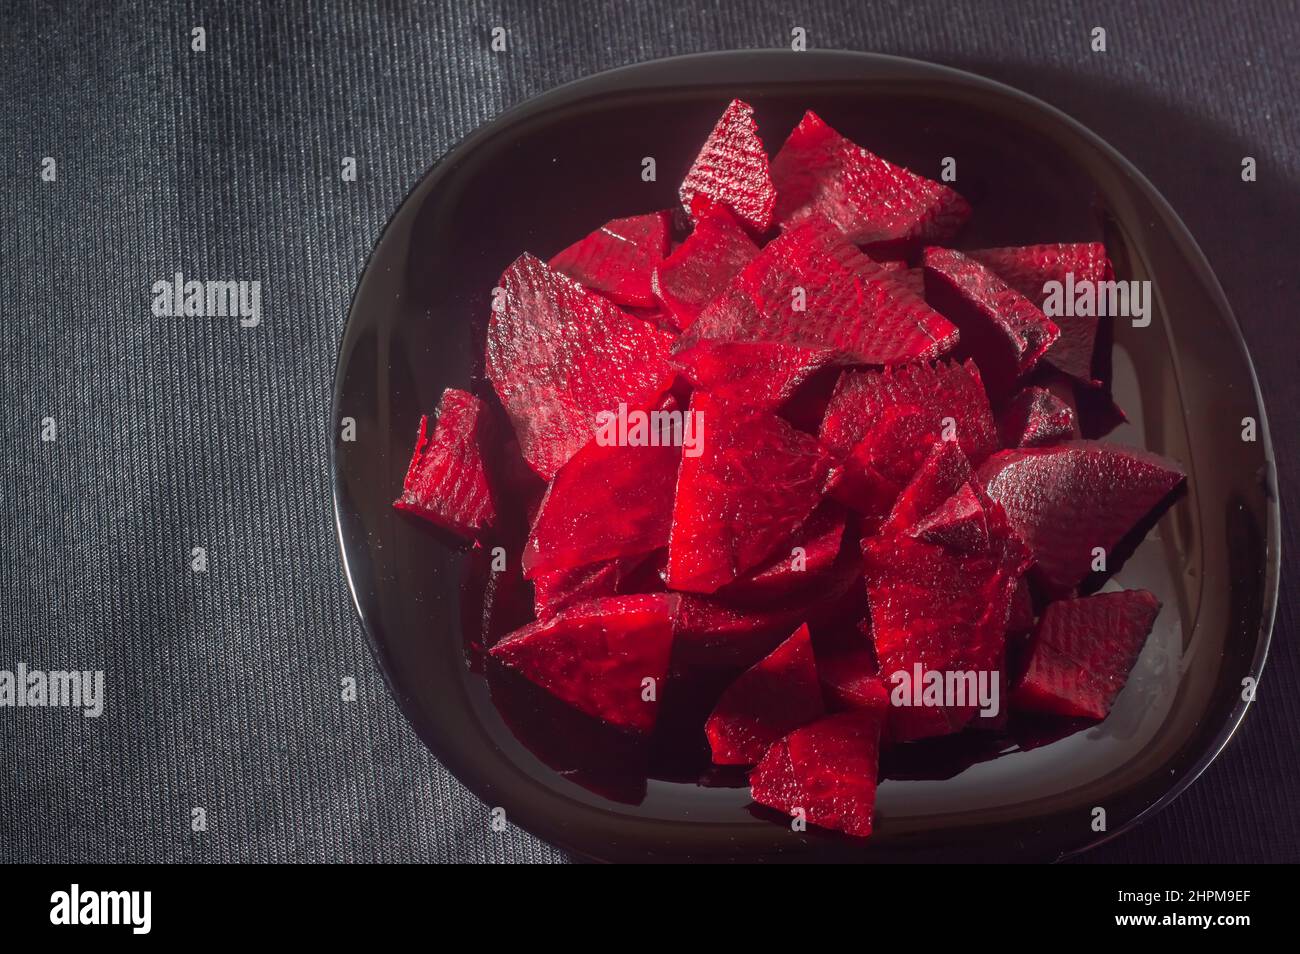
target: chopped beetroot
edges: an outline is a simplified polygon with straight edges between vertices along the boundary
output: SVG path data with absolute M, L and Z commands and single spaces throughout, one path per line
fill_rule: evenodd
M 838 454 L 847 454 L 884 415 L 888 409 L 901 406 L 920 408 L 927 421 L 927 433 L 934 431 L 935 439 L 954 438 L 972 464 L 978 465 L 999 447 L 997 432 L 978 370 L 971 361 L 961 363 L 909 364 L 878 371 L 849 372 L 843 375 L 828 406 L 819 434 L 823 444 Z M 952 420 L 951 432 L 947 433 L 945 417 Z M 924 450 L 929 451 L 932 440 L 926 443 Z
M 659 444 L 602 443 L 595 437 L 558 470 L 543 500 L 522 556 L 527 577 L 629 555 L 642 555 L 668 545 L 673 511 L 674 490 L 683 447 L 671 442 L 671 431 L 655 421 L 672 421 L 671 415 L 682 415 L 672 395 L 667 395 L 645 419 L 648 424 L 647 441 L 657 433 Z M 670 415 L 658 419 L 655 414 Z
M 547 618 L 568 607 L 596 599 L 618 595 L 620 582 L 630 563 L 635 564 L 637 559 L 621 557 L 585 565 L 536 573 L 533 579 L 535 616 L 539 619 Z
M 496 518 L 496 510 L 484 456 L 490 421 L 485 407 L 479 399 L 464 391 L 450 388 L 445 390 L 439 403 L 435 427 L 429 434 L 427 417 L 422 417 L 416 444 L 405 479 L 402 494 L 393 502 L 396 508 L 418 515 L 442 528 L 467 538 L 473 538 L 492 526 Z
M 813 112 L 807 112 L 772 161 L 772 177 L 777 189 L 776 218 L 786 229 L 814 215 L 830 221 L 851 243 L 862 244 L 902 240 L 945 241 L 953 237 L 970 213 L 969 205 L 956 191 L 890 163 L 844 138 Z
M 1051 343 L 1060 335 L 1060 329 L 1039 308 L 983 265 L 954 250 L 931 247 L 926 249 L 922 260 L 925 274 L 926 300 L 961 330 L 961 354 L 974 359 L 992 401 L 996 404 L 1012 392 L 1016 381 L 1032 369 Z
M 846 545 L 831 572 L 821 578 L 816 588 L 803 590 L 774 605 L 759 607 L 739 605 L 721 596 L 681 595 L 674 649 L 674 664 L 686 667 L 747 667 L 763 657 L 797 626 L 807 622 L 817 644 L 820 628 L 845 618 L 860 618 L 866 611 L 859 547 Z
M 1047 605 L 1033 640 L 1027 670 L 1015 689 L 1011 703 L 1019 709 L 1070 717 L 1104 719 L 1124 686 L 1157 617 L 1161 604 L 1151 593 L 1141 590 L 1129 590 L 1055 602 Z
M 793 396 L 800 386 L 814 374 L 831 363 L 836 354 L 828 349 L 807 347 L 775 341 L 750 341 L 730 342 L 705 339 L 674 357 L 673 362 L 693 384 L 717 398 L 740 403 L 755 409 L 775 411 Z
M 978 472 L 989 496 L 1001 504 L 1012 527 L 1033 552 L 1038 577 L 1056 592 L 1067 590 L 1082 581 L 1092 569 L 1095 548 L 1100 547 L 1108 557 L 1113 547 L 1184 479 L 1181 469 L 1176 463 L 1137 449 L 1088 441 L 1073 441 L 1051 447 L 1002 451 L 987 460 Z
M 680 352 L 703 338 L 727 341 L 778 341 L 810 348 L 831 348 L 854 362 L 882 365 L 938 357 L 956 345 L 958 336 L 955 327 L 890 272 L 838 236 L 823 220 L 811 219 L 790 228 L 767 244 L 737 275 L 730 286 L 703 311 L 677 344 Z
M 1003 446 L 1009 448 L 1035 447 L 1048 445 L 1079 437 L 1074 411 L 1071 405 L 1046 388 L 1031 386 L 1023 389 L 1014 396 L 998 416 L 998 426 Z
M 510 418 L 526 461 L 546 480 L 595 434 L 597 413 L 615 410 L 621 402 L 633 407 L 648 406 L 668 384 L 672 376 L 666 362 L 671 337 L 620 309 L 527 253 L 515 261 L 502 276 L 499 308 L 494 306 L 489 323 L 486 367 L 488 376 Z
M 956 441 L 938 441 L 931 446 L 895 502 L 885 523 L 881 528 L 881 533 L 907 532 L 914 536 L 921 521 L 928 515 L 941 508 L 968 486 L 974 475 L 971 465 Z
M 860 709 L 871 709 L 884 713 L 888 707 L 888 693 L 881 679 L 873 649 L 867 646 L 860 649 L 844 651 L 818 656 L 817 661 L 818 672 L 826 702 L 832 710 L 841 711 Z
M 771 653 L 739 676 L 722 695 L 705 725 L 714 763 L 745 765 L 757 763 L 769 747 L 790 732 L 823 717 L 825 710 L 808 627 L 803 625 Z
M 835 499 L 868 518 L 867 525 L 871 529 L 887 514 L 898 495 L 924 460 L 927 450 L 937 436 L 929 414 L 917 404 L 888 407 L 843 461 L 832 468 L 827 488 Z
M 842 507 L 832 501 L 824 501 L 791 536 L 789 549 L 778 551 L 772 558 L 749 573 L 722 587 L 718 593 L 732 600 L 753 603 L 768 603 L 819 581 L 832 569 L 841 550 L 846 524 L 846 515 Z
M 921 673 L 992 673 L 1000 670 L 1013 594 L 1029 561 L 1027 551 L 1011 531 L 1004 513 L 996 503 L 978 495 L 989 544 L 978 550 L 965 550 L 925 540 L 892 517 L 881 534 L 864 539 L 863 548 L 874 643 L 882 677 L 890 684 L 899 672 L 914 681 L 918 667 Z M 894 707 L 890 715 L 889 735 L 898 742 L 958 731 L 973 718 L 979 707 L 970 702 L 921 707 Z M 934 483 L 935 468 L 926 468 L 913 483 Z M 909 487 L 904 499 L 924 500 L 930 493 Z
M 719 119 L 681 184 L 679 195 L 683 207 L 696 222 L 715 205 L 724 205 L 744 224 L 759 234 L 770 229 L 776 198 L 766 152 L 758 135 L 752 107 L 743 101 L 733 99 Z
M 871 834 L 874 811 L 882 714 L 869 708 L 829 716 L 793 732 L 769 748 L 750 777 L 752 798 L 758 803 L 793 816 L 801 814 L 810 823 L 862 838 Z
M 689 407 L 702 431 L 702 452 L 695 457 L 684 452 L 678 476 L 669 547 L 668 584 L 672 589 L 709 594 L 765 560 L 807 519 L 821 498 L 829 460 L 815 438 L 801 432 L 774 415 L 720 402 L 702 392 L 696 392 Z
M 969 256 L 984 265 L 1041 309 L 1046 307 L 1048 294 L 1047 282 L 1057 282 L 1070 301 L 1076 296 L 1066 293 L 1071 289 L 1108 280 L 1113 277 L 1113 270 L 1104 246 L 1099 243 L 1075 243 L 996 248 L 969 252 Z M 1060 328 L 1061 335 L 1047 350 L 1044 360 L 1084 384 L 1096 385 L 1092 370 L 1098 322 L 1096 315 L 1051 316 Z
M 747 667 L 770 652 L 806 616 L 807 606 L 803 603 L 757 609 L 740 607 L 720 598 L 683 594 L 680 599 L 674 657 L 674 663 L 687 667 Z
M 1110 325 L 1065 316 L 1114 274 L 1101 244 L 1041 245 L 960 252 L 944 247 L 971 212 L 959 194 L 867 152 L 808 112 L 769 166 L 749 105 L 729 104 L 680 187 L 681 209 L 615 219 L 545 262 L 524 253 L 503 274 L 487 327 L 485 367 L 511 428 L 489 435 L 490 410 L 465 392 L 447 391 L 434 424 L 424 420 L 399 506 L 476 541 L 460 603 L 470 662 L 488 677 L 493 700 L 517 738 L 546 764 L 603 797 L 641 802 L 650 779 L 737 785 L 747 765 L 754 802 L 857 837 L 871 832 L 877 777 L 942 780 L 1016 745 L 1042 744 L 1104 718 L 1128 677 L 1160 606 L 1143 591 L 1074 598 L 1097 583 L 1097 547 L 1117 564 L 1184 477 L 1176 465 L 1140 450 L 1093 441 L 1123 418 L 1100 379 L 1110 379 Z
M 508 635 L 490 650 L 491 656 L 582 712 L 619 727 L 645 732 L 652 728 L 670 659 L 677 598 L 666 593 L 602 599 L 574 606 Z
M 550 259 L 550 266 L 593 290 L 603 293 L 617 304 L 645 308 L 657 304 L 652 288 L 652 274 L 669 252 L 670 216 L 666 211 L 612 220 Z
M 687 328 L 694 322 L 700 311 L 726 289 L 739 271 L 758 254 L 759 249 L 724 205 L 716 205 L 699 219 L 690 235 L 656 267 L 652 276 L 652 287 L 655 296 L 679 330 Z
M 996 429 L 975 366 L 941 363 L 933 366 L 907 365 L 878 372 L 851 372 L 843 375 L 826 411 L 819 436 L 824 445 L 843 456 L 832 468 L 827 484 L 834 498 L 874 521 L 884 517 L 936 442 L 952 443 L 968 458 L 981 461 L 997 448 Z M 960 481 L 947 492 L 955 492 Z
M 984 508 L 975 489 L 968 482 L 955 494 L 928 515 L 922 518 L 906 531 L 910 536 L 923 541 L 937 544 L 966 553 L 979 553 L 987 551 L 990 545 L 989 534 Z

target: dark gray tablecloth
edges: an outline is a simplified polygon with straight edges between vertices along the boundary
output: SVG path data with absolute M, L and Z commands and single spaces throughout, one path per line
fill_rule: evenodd
M 519 832 L 491 833 L 485 810 L 424 751 L 384 689 L 345 591 L 333 534 L 327 465 L 328 403 L 335 352 L 351 290 L 385 220 L 431 161 L 478 124 L 533 93 L 597 70 L 675 53 L 785 45 L 793 25 L 807 28 L 811 46 L 901 53 L 973 70 L 1016 85 L 1065 109 L 1116 145 L 1153 179 L 1191 227 L 1227 289 L 1258 366 L 1279 457 L 1284 515 L 1297 513 L 1296 224 L 1300 217 L 1295 4 L 1255 3 L 843 2 L 621 3 L 191 3 L 9 3 L 0 12 L 0 301 L 4 302 L 0 362 L 0 667 L 106 669 L 109 703 L 98 720 L 65 710 L 0 709 L 0 861 L 214 860 L 559 861 L 559 853 Z M 1285 574 L 1275 645 L 1256 705 L 1239 737 L 1196 785 L 1158 818 L 1089 856 L 1095 861 L 1300 860 L 1300 668 L 1295 643 L 1297 581 Z M 262 281 L 264 321 L 253 330 L 225 318 L 155 318 L 150 286 L 174 273 Z M 511 51 L 495 56 L 486 49 L 492 26 L 508 27 Z M 1259 182 L 1238 188 L 1242 156 L 1258 157 Z M 1109 52 L 1089 52 L 1091 27 L 1108 28 Z M 340 181 L 341 157 L 357 157 L 358 181 Z M 190 572 L 191 548 L 206 548 L 207 573 Z M 208 52 L 191 52 L 191 27 L 206 28 Z M 340 701 L 341 679 L 356 677 L 359 700 Z M 191 832 L 193 808 L 206 808 L 207 832 Z M 57 159 L 57 180 L 41 181 L 45 156 Z M 56 419 L 57 441 L 40 440 L 44 418 Z M 1295 552 L 1295 522 L 1287 521 L 1283 549 Z

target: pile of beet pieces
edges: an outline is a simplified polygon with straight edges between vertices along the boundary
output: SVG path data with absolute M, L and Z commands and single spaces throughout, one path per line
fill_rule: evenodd
M 1131 448 L 1085 439 L 1078 420 L 1084 397 L 1107 394 L 1092 372 L 1097 319 L 1050 320 L 1041 309 L 1047 281 L 1100 281 L 1114 277 L 1103 245 L 1067 244 L 957 251 L 947 247 L 971 211 L 960 194 L 859 148 L 809 111 L 769 163 L 748 104 L 730 103 L 680 186 L 681 209 L 615 219 L 545 262 L 525 252 L 506 269 L 494 293 L 486 341 L 486 374 L 501 405 L 452 388 L 444 393 L 432 431 L 424 419 L 399 506 L 484 547 L 505 535 L 501 514 L 522 500 L 527 542 L 509 554 L 533 586 L 533 621 L 486 646 L 491 658 L 580 712 L 632 734 L 653 731 L 664 685 L 702 667 L 734 674 L 703 726 L 715 764 L 747 766 L 754 801 L 858 837 L 870 833 L 881 746 L 1004 725 L 1008 709 L 1098 721 L 1108 714 L 1151 629 L 1160 604 L 1145 590 L 1078 595 L 1098 552 L 1110 552 L 1184 480 L 1176 464 Z M 972 705 L 891 706 L 891 674 L 987 671 L 1001 680 L 1002 714 L 988 720 Z M 671 441 L 597 441 L 598 414 L 624 410 L 686 413 L 703 422 L 693 454 Z

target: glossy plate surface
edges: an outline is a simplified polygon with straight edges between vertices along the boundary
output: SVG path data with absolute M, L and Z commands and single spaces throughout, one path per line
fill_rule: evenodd
M 1183 225 L 1146 180 L 1100 139 L 1040 101 L 973 75 L 908 60 L 855 53 L 754 51 L 674 58 L 603 73 L 535 98 L 476 131 L 427 173 L 390 221 L 356 291 L 338 360 L 334 398 L 334 491 L 340 542 L 353 595 L 385 678 L 417 733 L 458 778 L 513 822 L 582 857 L 612 860 L 1052 860 L 1113 836 L 1184 789 L 1225 744 L 1245 713 L 1241 681 L 1260 674 L 1277 596 L 1279 526 L 1271 448 L 1253 370 L 1222 290 Z M 957 158 L 957 187 L 976 209 L 957 247 L 1104 240 L 1121 278 L 1151 280 L 1156 304 L 1148 328 L 1114 321 L 1113 392 L 1130 419 L 1108 438 L 1175 457 L 1188 468 L 1189 488 L 1115 574 L 1113 586 L 1150 588 L 1165 605 L 1128 686 L 1106 722 L 1037 748 L 943 749 L 893 767 L 879 790 L 876 834 L 863 844 L 815 830 L 800 834 L 751 809 L 745 788 L 706 787 L 664 771 L 628 791 L 551 768 L 534 750 L 563 767 L 542 745 L 521 742 L 491 699 L 486 679 L 466 667 L 461 614 L 477 612 L 475 595 L 463 592 L 470 556 L 393 508 L 421 414 L 432 412 L 444 387 L 481 389 L 481 330 L 500 271 L 524 249 L 546 258 L 610 218 L 673 206 L 678 183 L 722 108 L 734 96 L 750 101 L 770 152 L 809 107 L 854 141 L 924 174 L 936 177 L 943 156 Z M 545 736 L 570 730 L 542 708 L 521 717 Z M 1092 830 L 1092 807 L 1106 808 L 1107 833 Z M 356 441 L 340 440 L 342 418 L 356 419 Z M 657 162 L 657 182 L 641 181 L 642 159 Z M 1241 440 L 1246 417 L 1258 421 L 1257 441 Z

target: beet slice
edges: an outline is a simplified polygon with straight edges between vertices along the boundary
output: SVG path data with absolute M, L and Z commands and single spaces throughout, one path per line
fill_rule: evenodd
M 677 598 L 669 594 L 649 594 L 600 599 L 567 608 L 549 619 L 533 623 L 505 637 L 489 651 L 493 657 L 582 712 L 616 726 L 643 732 L 652 729 L 671 654 Z M 654 679 L 655 691 L 650 701 L 643 698 L 643 679 Z
M 819 434 L 824 445 L 841 456 L 847 454 L 891 408 L 903 406 L 918 408 L 925 415 L 927 431 L 934 431 L 937 439 L 945 436 L 945 418 L 952 418 L 952 435 L 970 461 L 976 466 L 999 448 L 998 435 L 978 369 L 972 361 L 911 364 L 875 371 L 846 372 L 840 379 L 826 411 Z M 927 452 L 933 441 L 924 444 Z
M 913 526 L 903 526 L 905 514 L 924 511 L 953 468 L 935 464 L 958 451 L 940 447 L 907 489 L 882 533 L 863 541 L 866 582 L 871 609 L 872 635 L 882 678 L 891 686 L 900 671 L 915 682 L 916 672 L 963 673 L 1000 672 L 1012 599 L 1029 553 L 1011 531 L 1005 515 L 996 503 L 976 493 L 988 545 L 970 549 L 927 541 Z M 889 718 L 889 737 L 901 741 L 951 733 L 966 725 L 979 709 L 976 704 L 894 707 Z
M 1036 562 L 1035 574 L 1055 592 L 1065 591 L 1081 582 L 1090 571 L 1095 547 L 1101 547 L 1107 553 L 1185 478 L 1177 463 L 1138 449 L 1090 441 L 1072 441 L 1057 446 L 1003 451 L 986 460 L 978 474 L 989 496 L 1001 504 L 1013 529 L 1028 544 Z
M 637 565 L 639 559 L 620 557 L 585 565 L 536 573 L 533 578 L 534 590 L 534 611 L 537 619 L 545 619 L 568 607 L 596 599 L 618 595 L 620 582 L 630 565 Z
M 1085 282 L 1095 283 L 1113 279 L 1113 269 L 1102 243 L 1073 243 L 994 248 L 968 252 L 968 256 L 987 267 L 1042 310 L 1046 304 L 1048 282 L 1059 282 L 1064 290 L 1070 275 L 1075 285 Z M 1060 316 L 1051 318 L 1060 327 L 1061 335 L 1047 350 L 1043 358 L 1060 370 L 1084 384 L 1095 386 L 1099 384 L 1093 377 L 1093 360 L 1099 319 L 1095 316 Z
M 549 265 L 593 290 L 603 293 L 619 305 L 653 307 L 657 301 L 652 289 L 652 274 L 668 253 L 670 240 L 670 213 L 662 211 L 612 220 L 554 256 Z
M 843 375 L 828 405 L 820 432 L 820 440 L 840 457 L 827 480 L 832 497 L 876 522 L 885 516 L 936 442 L 948 437 L 968 459 L 983 460 L 998 447 L 996 429 L 975 365 L 942 363 L 934 365 L 909 365 L 878 372 L 850 372 Z M 944 496 L 949 496 L 961 485 L 959 479 Z
M 759 253 L 759 248 L 724 205 L 716 205 L 700 218 L 691 234 L 655 268 L 651 280 L 652 292 L 680 331 L 694 322 L 700 311 L 726 289 L 743 267 Z
M 986 552 L 990 545 L 989 533 L 984 508 L 975 489 L 968 482 L 955 494 L 933 511 L 913 525 L 907 532 L 916 539 L 968 553 Z
M 642 555 L 668 545 L 673 513 L 674 489 L 682 453 L 681 443 L 660 445 L 602 444 L 595 437 L 557 472 L 542 502 L 523 553 L 524 574 L 529 577 L 628 555 Z M 656 414 L 682 415 L 672 395 L 667 395 L 646 419 L 661 441 L 672 436 L 656 425 Z
M 830 573 L 821 578 L 818 587 L 803 590 L 774 605 L 759 607 L 739 605 L 721 596 L 702 596 L 683 594 L 680 599 L 674 648 L 674 668 L 718 667 L 743 668 L 753 664 L 767 654 L 801 623 L 807 623 L 817 644 L 820 629 L 847 618 L 860 619 L 866 612 L 861 553 L 855 541 L 853 545 L 845 545 Z
M 778 550 L 769 560 L 752 571 L 721 588 L 719 594 L 731 600 L 747 603 L 767 603 L 819 582 L 832 568 L 841 550 L 846 526 L 846 514 L 843 508 L 833 501 L 823 501 L 808 518 L 791 536 L 789 549 Z
M 829 716 L 795 731 L 770 747 L 751 775 L 751 796 L 756 803 L 794 815 L 801 809 L 809 823 L 864 838 L 871 833 L 874 813 L 882 714 L 869 708 Z
M 983 265 L 955 250 L 929 247 L 922 257 L 927 300 L 961 330 L 961 354 L 975 359 L 991 401 L 996 404 L 1011 393 L 1017 380 L 1031 370 L 1052 342 L 1059 337 L 1060 329 L 1031 302 Z
M 672 376 L 666 362 L 671 338 L 528 254 L 523 254 L 506 270 L 501 279 L 502 294 L 493 310 L 488 327 L 486 371 L 513 425 L 525 460 L 544 478 L 550 480 L 562 464 L 593 437 L 598 412 L 615 410 L 621 402 L 635 408 L 649 406 L 667 386 Z
M 678 189 L 682 206 L 695 222 L 716 205 L 724 205 L 744 224 L 759 234 L 770 229 L 776 198 L 766 152 L 758 135 L 752 106 L 740 100 L 732 100 L 714 127 Z
M 683 453 L 677 483 L 669 546 L 668 585 L 674 589 L 708 594 L 767 559 L 807 518 L 821 498 L 829 461 L 817 441 L 774 415 L 720 402 L 702 391 L 692 395 L 690 411 L 702 425 L 702 452 L 697 457 Z
M 751 341 L 731 342 L 706 339 L 674 357 L 673 362 L 693 384 L 717 398 L 742 403 L 754 409 L 775 411 L 793 396 L 800 386 L 816 373 L 832 363 L 836 353 L 830 349 L 812 348 L 776 341 Z
M 919 525 L 927 515 L 939 509 L 965 488 L 974 477 L 973 469 L 956 441 L 938 441 L 931 446 L 905 488 L 899 495 L 881 529 L 882 533 L 905 532 L 917 537 Z M 984 505 L 977 500 L 982 511 Z
M 438 406 L 435 426 L 429 434 L 427 416 L 422 416 L 417 440 L 404 482 L 402 494 L 394 502 L 394 507 L 417 515 L 444 529 L 471 540 L 495 524 L 496 510 L 484 455 L 485 443 L 490 435 L 490 419 L 486 408 L 478 398 L 461 390 L 450 388 L 444 391 Z
M 677 351 L 683 351 L 703 338 L 727 341 L 778 341 L 810 348 L 832 348 L 853 362 L 884 365 L 938 357 L 957 345 L 957 332 L 951 323 L 917 296 L 890 271 L 857 250 L 820 219 L 810 219 L 790 228 L 769 243 L 739 272 L 728 289 L 705 308 L 679 341 Z
M 888 708 L 888 692 L 881 678 L 873 650 L 868 647 L 817 656 L 817 666 L 825 700 L 829 708 L 835 711 L 847 711 L 859 709 L 870 709 L 884 713 Z
M 714 764 L 751 765 L 757 763 L 769 747 L 790 732 L 822 717 L 825 711 L 809 630 L 806 623 L 768 655 L 739 676 L 723 693 L 705 725 Z
M 776 218 L 786 229 L 814 215 L 831 221 L 848 241 L 858 244 L 905 240 L 949 241 L 970 214 L 970 206 L 955 190 L 890 163 L 845 138 L 809 110 L 772 160 L 772 177 L 777 189 Z
M 1014 396 L 998 416 L 998 427 L 1003 446 L 1009 448 L 1045 446 L 1078 437 L 1078 432 L 1074 411 L 1070 404 L 1046 388 L 1031 386 L 1023 389 Z
M 1104 719 L 1124 686 L 1159 613 L 1160 603 L 1153 594 L 1143 590 L 1128 590 L 1054 602 L 1047 606 L 1034 637 L 1027 670 L 1015 689 L 1011 702 L 1018 709 L 1071 717 Z

